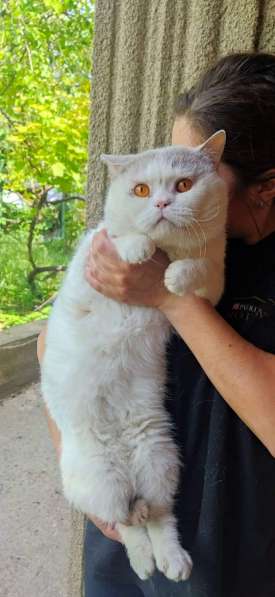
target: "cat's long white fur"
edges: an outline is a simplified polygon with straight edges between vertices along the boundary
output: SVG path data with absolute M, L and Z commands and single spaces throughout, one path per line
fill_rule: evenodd
M 62 433 L 62 454 L 60 464 L 65 497 L 80 511 L 94 515 L 106 522 L 117 523 L 133 568 L 142 579 L 152 575 L 155 565 L 172 580 L 182 580 L 189 576 L 192 565 L 191 558 L 179 543 L 173 511 L 173 504 L 178 482 L 180 463 L 169 417 L 164 405 L 165 395 L 165 353 L 171 330 L 167 319 L 156 309 L 129 306 L 112 300 L 95 291 L 85 279 L 85 264 L 95 231 L 90 231 L 82 239 L 68 269 L 49 320 L 45 354 L 42 366 L 42 391 L 50 413 Z M 106 226 L 122 258 L 131 262 L 142 261 L 150 257 L 156 245 L 167 251 L 172 261 L 166 271 L 165 282 L 170 291 L 180 294 L 193 290 L 216 304 L 223 291 L 225 236 L 224 232 L 227 202 L 225 188 L 206 152 L 180 148 L 156 149 L 136 156 L 136 160 L 114 176 L 107 198 L 104 220 L 99 227 Z M 133 198 L 132 213 L 129 197 L 125 192 L 131 181 L 154 180 L 155 196 L 170 190 L 164 180 L 164 168 L 167 178 L 194 174 L 193 199 L 189 191 L 189 201 L 184 206 L 185 211 L 192 208 L 201 224 L 186 233 L 184 225 L 153 224 L 154 206 Z M 135 504 L 141 504 L 141 510 L 136 512 L 137 520 L 144 523 L 137 526 L 126 526 L 131 504 L 135 510 Z M 174 202 L 175 213 L 171 217 L 180 220 L 180 196 Z M 184 156 L 180 166 L 170 161 L 173 157 Z M 148 505 L 149 517 L 142 520 L 142 509 Z M 159 509 L 160 514 L 157 520 L 149 514 Z M 203 225 L 206 243 L 199 229 Z

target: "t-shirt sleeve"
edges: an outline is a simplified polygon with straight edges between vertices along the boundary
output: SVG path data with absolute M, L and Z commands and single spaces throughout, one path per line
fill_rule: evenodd
M 247 295 L 249 296 L 240 296 L 226 297 L 219 308 L 217 309 L 227 322 L 244 338 L 259 348 L 268 352 L 275 354 L 275 299 L 267 296 L 261 297 Z

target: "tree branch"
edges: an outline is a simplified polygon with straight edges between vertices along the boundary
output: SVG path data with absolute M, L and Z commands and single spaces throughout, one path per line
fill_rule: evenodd
M 47 300 L 43 301 L 43 303 L 38 306 L 34 309 L 34 313 L 35 312 L 42 310 L 45 306 L 49 306 L 47 305 L 52 304 L 57 296 L 57 292 L 54 293 L 54 294 L 50 296 Z
M 50 201 L 47 201 L 47 203 L 53 205 L 68 202 L 73 200 L 86 201 L 86 199 L 85 197 L 80 195 L 75 195 L 77 196 L 71 196 L 62 198 L 62 199 Z
M 35 227 L 37 223 L 41 209 L 46 202 L 47 194 L 49 189 L 47 188 L 42 190 L 40 198 L 36 207 L 36 210 L 34 215 L 31 221 L 29 230 L 28 241 L 27 243 L 29 260 L 33 268 L 33 272 L 36 268 L 37 270 L 36 265 L 33 258 L 32 250 L 32 246 Z M 34 279 L 29 276 L 28 277 L 29 281 Z
M 16 78 L 17 74 L 18 73 L 14 73 L 12 77 L 10 77 L 10 80 L 9 80 L 4 88 L 0 90 L 0 93 L 1 97 L 4 96 L 4 95 L 9 88 L 14 82 Z M 26 48 L 24 47 L 20 57 L 16 60 L 17 65 L 21 63 L 26 53 Z M 19 48 L 19 43 L 18 46 Z
M 51 272 L 53 276 L 54 275 L 67 269 L 66 266 L 58 265 L 60 266 L 49 266 L 37 267 L 35 266 L 32 271 L 28 274 L 28 282 L 32 285 L 33 285 L 34 279 L 38 274 L 46 272 Z
M 1 108 L 0 107 L 0 112 L 7 121 L 10 128 L 11 127 L 14 125 L 15 121 Z

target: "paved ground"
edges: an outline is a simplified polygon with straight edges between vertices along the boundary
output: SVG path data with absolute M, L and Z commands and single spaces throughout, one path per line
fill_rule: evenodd
M 46 419 L 43 412 L 43 404 L 39 395 L 38 386 L 33 385 L 21 394 L 0 402 L 0 455 L 1 460 L 0 483 L 0 597 L 67 597 L 66 585 L 68 576 L 70 535 L 71 531 L 71 517 L 70 510 L 61 493 L 61 485 L 55 452 L 50 441 Z

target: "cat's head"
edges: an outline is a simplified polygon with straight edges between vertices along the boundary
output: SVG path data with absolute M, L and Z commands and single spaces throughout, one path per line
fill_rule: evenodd
M 137 154 L 123 155 L 102 155 L 101 159 L 107 164 L 111 179 L 105 207 L 105 222 L 110 234 L 119 235 L 135 232 L 145 233 L 157 243 L 179 243 L 188 246 L 196 246 L 203 234 L 208 240 L 224 228 L 227 209 L 227 195 L 224 183 L 217 172 L 225 144 L 225 131 L 218 131 L 199 147 L 193 148 L 177 145 L 148 150 Z

